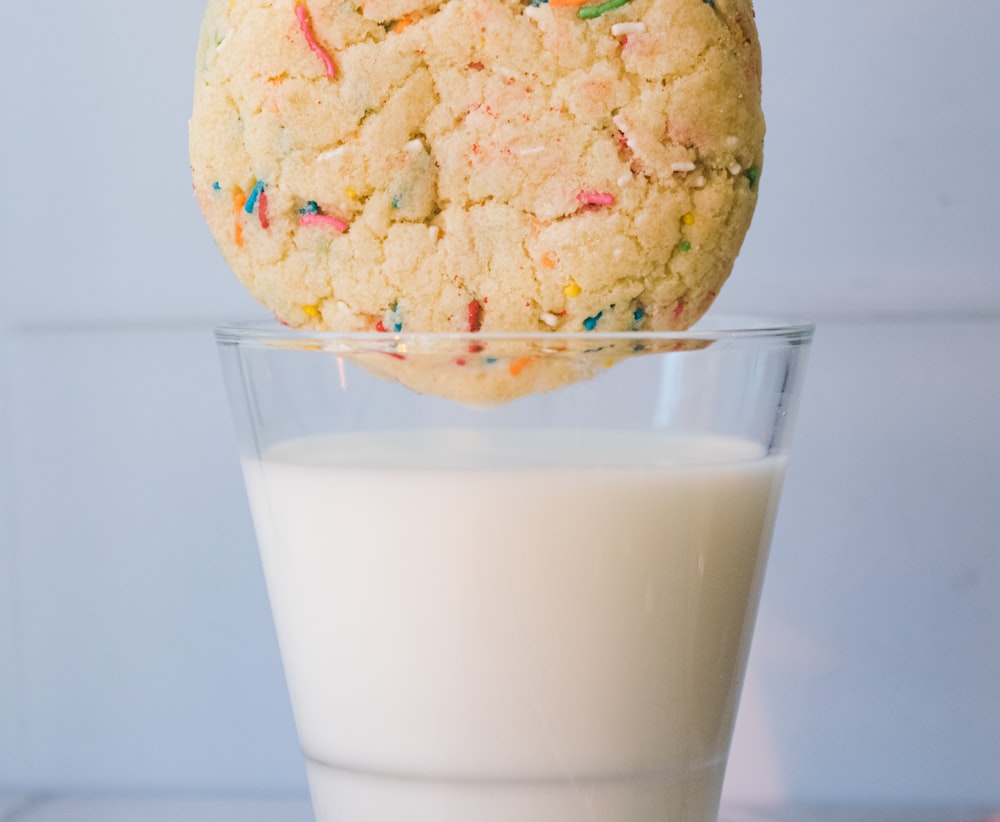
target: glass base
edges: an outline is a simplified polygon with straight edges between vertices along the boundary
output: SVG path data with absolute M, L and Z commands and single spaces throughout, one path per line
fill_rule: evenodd
M 724 761 L 708 762 L 682 775 L 661 772 L 588 779 L 562 778 L 521 780 L 418 777 L 387 774 L 330 766 L 307 758 L 306 763 L 316 822 L 360 822 L 371 819 L 380 822 L 664 822 L 716 822 L 725 765 Z

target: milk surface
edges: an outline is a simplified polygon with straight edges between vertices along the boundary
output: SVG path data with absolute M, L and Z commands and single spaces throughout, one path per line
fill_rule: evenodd
M 440 431 L 343 435 L 284 443 L 243 465 L 296 721 L 305 754 L 318 821 L 575 822 L 584 820 L 705 822 L 715 817 L 738 694 L 783 468 L 783 458 L 765 456 L 755 443 L 726 438 L 676 439 L 646 433 Z

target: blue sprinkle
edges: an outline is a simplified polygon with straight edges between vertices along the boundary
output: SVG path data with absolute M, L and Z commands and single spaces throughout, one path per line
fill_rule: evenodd
M 597 325 L 598 321 L 602 318 L 603 312 L 599 312 L 595 316 L 586 318 L 583 322 L 584 328 L 588 331 L 593 331 Z
M 401 322 L 398 322 L 394 324 L 394 329 L 397 333 L 401 331 L 403 326 Z
M 715 1 L 713 0 L 703 0 L 704 3 L 708 4 L 711 8 L 715 9 Z
M 213 189 L 217 191 L 221 191 L 221 186 L 219 182 L 217 181 L 213 183 Z
M 252 214 L 257 201 L 265 186 L 264 181 L 258 181 L 246 201 L 244 209 L 247 214 Z
M 641 307 L 635 310 L 633 317 L 637 321 L 641 321 L 644 317 L 644 311 Z
M 393 209 L 398 209 L 401 201 L 401 196 L 398 195 L 392 198 L 391 204 Z
M 486 357 L 485 360 L 486 364 L 492 365 L 498 362 L 498 358 L 494 357 Z
M 319 209 L 318 204 L 314 201 L 308 201 L 304 207 L 298 210 L 300 214 L 315 214 L 319 213 Z

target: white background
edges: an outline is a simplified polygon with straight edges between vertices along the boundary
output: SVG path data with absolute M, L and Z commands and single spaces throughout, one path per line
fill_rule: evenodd
M 757 16 L 764 48 L 769 135 L 758 216 L 718 310 L 777 313 L 817 320 L 817 338 L 726 787 L 730 799 L 822 801 L 997 802 L 1000 798 L 1000 128 L 1000 3 L 955 0 L 945 3 L 759 0 Z M 52 0 L 42 5 L 0 0 L 0 555 L 0 791 L 300 796 L 305 788 L 210 332 L 213 321 L 261 314 L 219 259 L 190 193 L 185 134 L 201 1 Z

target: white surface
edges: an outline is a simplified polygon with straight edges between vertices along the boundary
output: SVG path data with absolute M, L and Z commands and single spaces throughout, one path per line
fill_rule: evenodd
M 757 16 L 764 40 L 769 136 L 758 219 L 719 307 L 804 315 L 821 321 L 729 774 L 730 796 L 763 799 L 996 802 L 1000 796 L 1000 553 L 1000 434 L 997 417 L 1000 376 L 1000 232 L 996 231 L 1000 67 L 991 38 L 1000 27 L 1000 4 L 955 0 L 946 6 L 908 2 L 804 4 L 758 0 Z M 117 0 L 52 0 L 42 19 L 35 4 L 0 3 L 2 30 L 21 33 L 0 49 L 0 151 L 7 160 L 0 192 L 0 583 L 0 787 L 24 791 L 303 791 L 304 785 L 211 343 L 208 320 L 258 312 L 216 255 L 190 194 L 185 143 L 195 36 L 204 0 L 138 4 Z
M 312 822 L 313 818 L 308 802 L 263 800 L 91 799 L 0 798 L 0 822 Z M 992 822 L 997 819 L 990 807 L 952 806 L 836 806 L 830 807 L 790 806 L 780 807 L 731 804 L 722 808 L 718 822 Z

